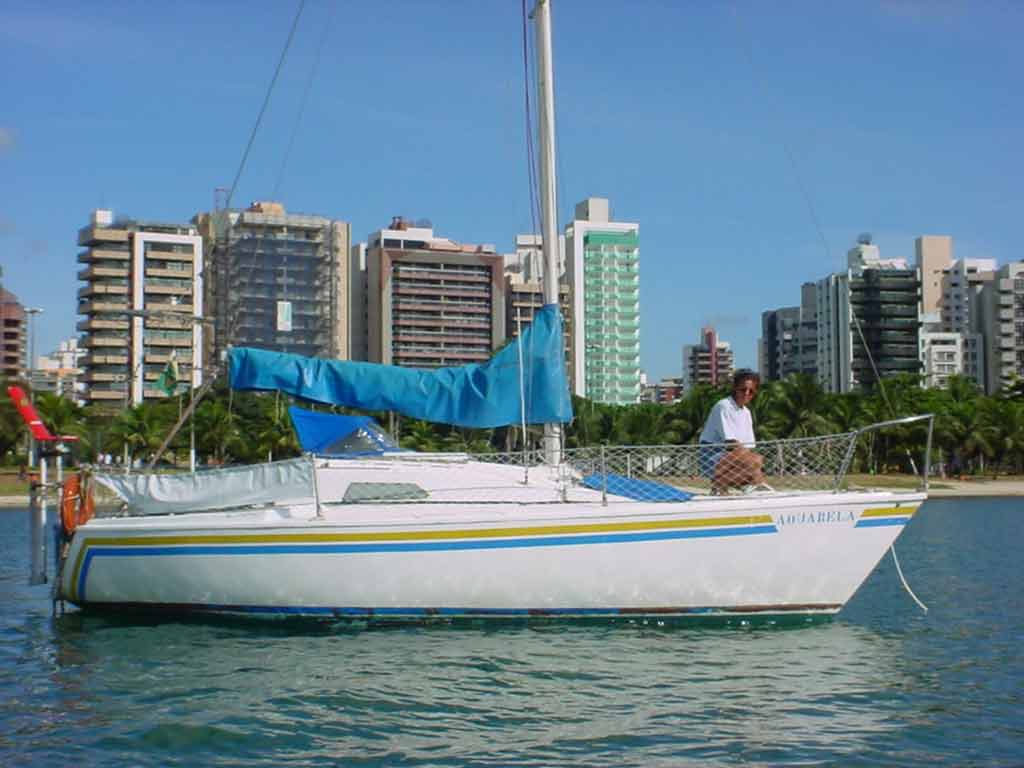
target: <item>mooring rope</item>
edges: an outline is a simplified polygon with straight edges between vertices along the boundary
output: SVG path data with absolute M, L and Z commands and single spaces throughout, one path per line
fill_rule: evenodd
M 926 614 L 929 609 L 916 595 L 911 588 L 905 578 L 895 551 L 894 543 L 890 545 L 890 550 L 900 579 L 904 588 L 911 597 Z

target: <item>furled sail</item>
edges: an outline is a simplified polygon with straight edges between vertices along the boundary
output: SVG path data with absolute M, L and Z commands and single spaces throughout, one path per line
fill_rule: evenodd
M 573 418 L 564 358 L 562 319 L 556 304 L 543 307 L 523 333 L 486 363 L 429 370 L 422 370 L 370 363 L 327 360 L 243 347 L 229 350 L 230 385 L 235 389 L 278 390 L 307 400 L 375 411 L 393 410 L 414 418 L 472 428 L 487 428 L 518 424 L 567 423 Z

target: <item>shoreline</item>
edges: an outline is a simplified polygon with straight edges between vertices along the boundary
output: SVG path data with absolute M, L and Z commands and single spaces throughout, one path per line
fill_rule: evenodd
M 1015 497 L 1024 496 L 1024 479 L 1002 479 L 980 478 L 967 480 L 941 479 L 933 480 L 928 492 L 929 498 L 970 498 L 993 497 Z M 0 511 L 27 508 L 29 503 L 28 494 L 0 496 Z M 875 487 L 879 490 L 912 490 L 904 486 L 886 486 L 881 484 Z M 49 504 L 51 508 L 56 507 L 56 500 L 51 500 Z

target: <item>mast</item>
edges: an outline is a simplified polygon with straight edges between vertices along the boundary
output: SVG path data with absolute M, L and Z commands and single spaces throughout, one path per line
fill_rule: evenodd
M 558 239 L 557 222 L 554 97 L 551 34 L 550 0 L 538 0 L 533 13 L 536 26 L 536 46 L 538 58 L 538 77 L 540 109 L 539 120 L 539 156 L 540 196 L 542 208 L 542 252 L 544 260 L 543 293 L 545 304 L 554 304 L 559 307 Z M 557 423 L 546 423 L 543 441 L 545 462 L 553 466 L 560 462 L 561 425 Z

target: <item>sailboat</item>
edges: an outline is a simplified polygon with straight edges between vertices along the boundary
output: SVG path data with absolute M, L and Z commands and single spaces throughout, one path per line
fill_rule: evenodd
M 441 454 L 394 450 L 367 424 L 346 426 L 359 440 L 324 440 L 298 459 L 184 474 L 90 475 L 125 502 L 121 514 L 88 518 L 71 514 L 56 586 L 57 598 L 83 608 L 389 621 L 545 617 L 564 619 L 672 617 L 808 618 L 833 616 L 849 601 L 926 498 L 931 416 L 912 417 L 832 437 L 758 443 L 766 483 L 731 495 L 711 495 L 698 446 L 564 448 L 560 429 L 572 418 L 558 305 L 557 248 L 550 0 L 539 0 L 535 12 L 542 114 L 540 122 L 545 301 L 530 327 L 486 364 L 434 371 L 315 359 L 242 347 L 229 352 L 230 382 L 236 389 L 279 390 L 309 401 L 338 404 L 473 427 L 544 425 L 542 449 L 511 454 Z M 929 423 L 921 491 L 847 490 L 845 478 L 860 440 L 877 428 Z M 63 498 L 72 511 L 89 496 L 86 490 Z

